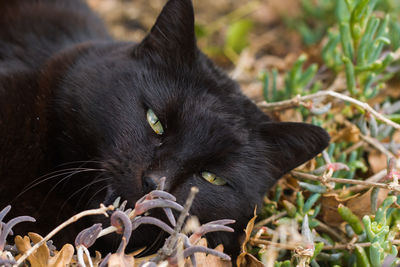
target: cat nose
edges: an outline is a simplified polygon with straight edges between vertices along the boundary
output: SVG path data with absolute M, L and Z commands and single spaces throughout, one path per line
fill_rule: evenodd
M 145 194 L 146 194 L 156 189 L 160 179 L 160 177 L 158 177 L 151 175 L 147 175 L 142 178 L 142 188 Z

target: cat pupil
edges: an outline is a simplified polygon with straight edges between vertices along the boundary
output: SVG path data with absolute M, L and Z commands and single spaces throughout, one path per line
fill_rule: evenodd
M 147 114 L 146 113 L 147 120 L 149 124 L 153 130 L 156 134 L 161 135 L 164 133 L 164 130 L 162 125 L 158 118 L 155 114 L 153 110 L 152 109 L 148 109 Z
M 205 171 L 201 173 L 201 176 L 207 181 L 215 185 L 225 185 L 226 183 L 226 181 L 220 177 L 219 178 L 216 174 L 209 172 Z

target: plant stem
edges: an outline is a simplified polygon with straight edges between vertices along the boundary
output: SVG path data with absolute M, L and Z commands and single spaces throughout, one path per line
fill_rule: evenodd
M 368 181 L 339 178 L 325 177 L 308 174 L 296 171 L 292 171 L 291 173 L 296 177 L 303 179 L 307 179 L 315 181 L 333 182 L 338 183 L 350 184 L 354 184 L 361 185 L 369 187 L 377 187 L 387 189 L 398 192 L 400 192 L 400 186 L 398 185 L 380 183 Z
M 398 130 L 400 130 L 400 124 L 394 122 L 384 116 L 375 110 L 367 103 L 363 102 L 351 97 L 331 90 L 321 91 L 314 94 L 307 95 L 303 96 L 298 95 L 291 99 L 272 103 L 268 103 L 264 101 L 257 104 L 259 108 L 266 110 L 273 111 L 291 108 L 300 106 L 302 102 L 312 100 L 316 98 L 327 97 L 333 97 L 344 101 L 349 102 L 367 111 L 379 120 L 383 122 L 388 125 L 389 125 Z
M 30 248 L 25 254 L 20 257 L 14 267 L 21 265 L 28 257 L 42 245 L 49 240 L 58 232 L 62 229 L 69 225 L 77 221 L 83 217 L 93 215 L 98 215 L 102 214 L 108 217 L 107 213 L 106 212 L 114 209 L 114 207 L 112 206 L 105 207 L 105 206 L 101 204 L 100 208 L 96 209 L 88 210 L 81 212 L 73 216 L 69 219 L 58 226 L 48 234 L 40 241 Z
M 185 220 L 192 205 L 196 194 L 198 193 L 199 189 L 196 187 L 192 187 L 183 209 L 179 217 L 176 225 L 174 229 L 174 233 L 171 236 L 165 243 L 163 247 L 159 250 L 156 257 L 151 260 L 152 262 L 156 262 L 157 263 L 167 258 L 172 254 L 175 249 L 178 242 L 179 237 L 179 233 L 180 233 Z
M 251 243 L 259 245 L 259 244 L 272 246 L 275 247 L 288 250 L 294 250 L 303 245 L 302 243 L 286 243 L 288 244 L 273 242 L 268 240 L 264 240 L 252 238 L 250 240 Z M 356 243 L 340 244 L 324 246 L 321 250 L 333 250 L 340 249 L 353 250 L 355 246 L 366 247 L 367 247 L 371 246 L 371 242 L 365 242 L 363 243 Z M 400 240 L 393 240 L 391 243 L 394 245 L 398 245 L 400 244 Z
M 258 228 L 263 227 L 263 226 L 276 220 L 287 215 L 287 213 L 286 211 L 276 214 L 272 215 L 272 216 L 260 221 L 256 224 L 255 223 L 254 228 Z
M 387 175 L 387 171 L 388 170 L 384 169 L 370 177 L 363 181 L 370 182 L 375 182 L 379 181 Z M 356 193 L 361 191 L 369 187 L 369 185 L 357 185 L 346 188 L 346 190 L 351 192 Z M 334 191 L 338 193 L 342 191 L 342 189 L 337 189 Z

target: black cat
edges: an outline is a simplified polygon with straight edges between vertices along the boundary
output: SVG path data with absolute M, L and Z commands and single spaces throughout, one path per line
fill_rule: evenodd
M 98 206 L 100 202 L 110 203 L 118 196 L 132 204 L 144 194 L 155 188 L 159 178 L 166 176 L 166 190 L 175 195 L 180 203 L 184 202 L 192 185 L 200 189 L 190 212 L 204 222 L 225 218 L 236 219 L 235 233 L 220 233 L 208 236 L 212 246 L 223 242 L 228 253 L 238 253 L 239 239 L 256 205 L 261 206 L 263 196 L 282 175 L 318 154 L 327 146 L 329 138 L 326 132 L 319 127 L 300 123 L 274 123 L 241 93 L 239 86 L 211 62 L 196 46 L 193 8 L 190 0 L 169 0 L 146 38 L 141 43 L 121 42 L 112 39 L 101 22 L 89 9 L 86 4 L 78 0 L 15 0 L 0 2 L 0 175 L 1 179 L 0 208 L 12 202 L 14 215 L 34 215 L 39 221 L 28 228 L 44 234 L 60 221 L 80 210 Z M 140 228 L 133 235 L 134 247 L 154 242 L 159 230 Z M 72 239 L 77 234 L 72 230 L 63 235 Z

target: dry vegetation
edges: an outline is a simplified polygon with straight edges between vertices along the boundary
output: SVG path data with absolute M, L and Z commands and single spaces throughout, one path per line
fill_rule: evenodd
M 269 0 L 199 0 L 194 2 L 199 46 L 241 83 L 243 91 L 277 121 L 304 121 L 322 126 L 332 137 L 331 145 L 324 153 L 284 177 L 265 199 L 265 204 L 260 215 L 249 222 L 241 254 L 236 263 L 241 266 L 393 266 L 400 263 L 398 258 L 400 219 L 399 183 L 400 129 L 399 46 L 400 30 L 398 26 L 400 6 L 396 1 L 379 0 L 374 12 L 364 11 L 356 5 L 365 2 L 369 5 L 377 1 L 346 1 L 340 9 L 331 1 Z M 161 0 L 89 0 L 90 5 L 104 18 L 115 36 L 120 39 L 140 41 L 151 26 L 165 1 Z M 86 251 L 90 236 L 75 244 L 76 254 L 72 245 L 66 245 L 58 252 L 47 239 L 32 233 L 25 237 L 16 237 L 15 242 L 18 252 L 11 247 L 4 247 L 7 225 L 3 222 L 0 237 L 0 260 L 28 258 L 31 266 L 61 266 L 67 263 L 88 262 L 80 253 Z M 188 237 L 182 234 L 179 219 L 174 230 L 170 229 L 172 241 L 164 246 L 167 250 L 166 254 L 160 253 L 157 260 L 144 266 L 153 266 L 167 259 L 172 266 L 181 264 L 186 255 L 193 261 L 192 253 L 183 254 L 194 247 L 210 254 L 196 254 L 197 266 L 232 266 L 220 248 L 206 251 L 203 244 L 196 243 L 207 228 L 197 226 L 194 234 Z M 107 259 L 115 264 L 138 265 L 149 258 L 133 260 L 133 254 L 125 255 L 125 243 L 129 238 L 121 219 L 111 223 L 115 228 L 89 230 L 104 234 L 108 231 L 119 231 L 123 236 L 120 249 Z M 103 213 L 107 209 L 120 209 L 125 217 L 132 220 L 135 216 L 135 210 L 125 210 L 117 202 L 114 207 L 104 207 L 92 212 Z M 384 31 L 380 35 L 378 26 L 367 41 L 363 36 L 368 33 L 366 27 L 376 17 Z M 360 17 L 353 19 L 336 11 L 346 8 L 352 13 L 359 8 Z M 229 232 L 228 222 L 212 222 L 220 230 Z M 152 195 L 145 200 L 170 199 L 167 195 Z M 102 256 L 98 254 L 91 260 L 94 266 L 99 266 Z M 29 256 L 26 252 L 33 251 L 31 241 L 37 244 L 38 250 Z M 378 47 L 364 48 L 362 44 L 370 42 Z M 184 209 L 170 203 L 163 208 Z M 173 257 L 167 256 L 174 249 L 178 254 Z M 191 241 L 185 245 L 177 242 L 186 239 Z M 386 13 L 391 13 L 390 21 L 385 20 Z M 377 58 L 368 58 L 375 52 Z M 357 26 L 362 34 L 357 36 Z M 26 216 L 22 220 L 32 220 Z

